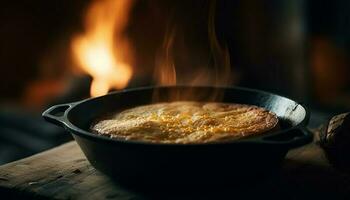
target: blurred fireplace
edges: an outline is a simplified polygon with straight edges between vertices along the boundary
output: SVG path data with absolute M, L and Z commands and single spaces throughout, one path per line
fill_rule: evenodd
M 347 94 L 349 78 L 343 75 L 348 72 L 348 57 L 346 37 L 348 32 L 345 23 L 347 16 L 345 10 L 349 7 L 348 3 L 341 1 L 324 3 L 317 1 L 272 1 L 268 3 L 255 0 L 244 1 L 240 0 L 217 0 L 215 22 L 218 39 L 222 46 L 227 46 L 230 52 L 233 84 L 266 90 L 290 96 L 304 102 L 321 103 L 325 100 L 333 99 L 323 95 L 323 89 L 332 91 L 331 96 L 335 98 L 339 93 Z M 17 3 L 13 2 L 4 2 L 1 8 L 0 59 L 2 79 L 0 86 L 1 102 L 16 103 L 32 108 L 42 108 L 62 95 L 67 96 L 67 89 L 76 84 L 74 63 L 69 47 L 73 35 L 83 30 L 84 15 L 93 1 L 70 1 L 54 0 L 50 2 L 39 0 L 32 2 Z M 128 87 L 153 84 L 152 79 L 156 56 L 163 41 L 164 35 L 169 24 L 175 25 L 178 30 L 177 39 L 173 56 L 179 68 L 186 66 L 181 76 L 186 75 L 186 68 L 210 61 L 210 50 L 208 46 L 208 6 L 211 0 L 172 1 L 150 0 L 136 0 L 130 14 L 126 32 L 132 43 L 135 55 L 134 75 Z M 80 94 L 81 98 L 89 95 Z M 329 13 L 326 18 L 323 13 Z M 187 46 L 184 52 L 183 44 Z M 86 84 L 86 77 L 82 82 Z M 343 95 L 345 102 L 347 98 Z
M 274 2 L 269 5 L 256 0 L 246 1 L 240 1 L 218 0 L 216 8 L 216 30 L 219 41 L 223 46 L 227 46 L 230 51 L 233 83 L 237 85 L 263 89 L 295 97 L 305 101 L 308 93 L 307 72 L 305 57 L 305 35 L 303 3 L 298 1 L 286 2 Z M 4 99 L 17 100 L 30 107 L 34 105 L 38 107 L 46 105 L 65 92 L 70 86 L 70 81 L 75 79 L 72 57 L 69 47 L 72 36 L 83 29 L 84 13 L 92 2 L 80 1 L 59 1 L 55 0 L 48 3 L 44 1 L 38 1 L 34 3 L 20 4 L 8 2 L 2 9 L 13 17 L 4 18 L 3 28 L 7 32 L 2 32 L 3 47 L 2 72 L 4 76 L 4 81 L 10 88 L 1 83 L 0 92 L 4 95 Z M 208 44 L 208 7 L 211 0 L 173 1 L 152 1 L 140 0 L 135 2 L 126 31 L 135 49 L 135 66 L 134 75 L 129 87 L 152 84 L 151 76 L 155 63 L 155 58 L 163 41 L 167 26 L 171 23 L 175 25 L 178 30 L 177 39 L 174 51 L 174 59 L 178 66 L 196 66 L 203 65 L 209 62 L 211 56 Z M 181 72 L 180 76 L 185 76 L 186 71 Z M 187 48 L 183 48 L 181 43 L 185 44 Z

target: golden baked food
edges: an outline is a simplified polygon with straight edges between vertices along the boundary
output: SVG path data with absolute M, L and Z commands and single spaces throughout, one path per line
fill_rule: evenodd
M 140 106 L 115 113 L 102 119 L 96 121 L 90 128 L 94 133 L 120 139 L 129 140 L 135 140 L 159 143 L 205 143 L 226 140 L 232 140 L 253 135 L 265 133 L 275 128 L 278 123 L 278 117 L 273 113 L 260 107 L 249 105 L 221 103 L 178 101 L 180 102 L 162 103 Z

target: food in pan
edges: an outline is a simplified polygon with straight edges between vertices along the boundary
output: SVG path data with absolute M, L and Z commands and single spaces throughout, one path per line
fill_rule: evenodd
M 160 103 L 140 106 L 115 113 L 98 120 L 92 124 L 91 129 L 94 133 L 124 140 L 133 140 L 157 143 L 180 143 L 184 144 L 193 143 L 207 143 L 221 141 L 229 141 L 255 135 L 266 133 L 274 130 L 278 128 L 278 118 L 275 114 L 265 109 L 256 106 L 240 104 L 203 102 L 178 101 L 180 102 Z

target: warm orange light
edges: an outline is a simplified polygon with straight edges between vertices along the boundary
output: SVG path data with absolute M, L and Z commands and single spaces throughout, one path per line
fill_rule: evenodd
M 195 52 L 189 51 L 186 43 L 179 47 L 184 49 L 180 52 L 186 52 L 186 54 L 178 55 L 180 54 L 174 55 L 176 52 L 176 44 L 183 42 L 186 35 L 180 33 L 184 30 L 178 30 L 176 24 L 169 24 L 167 27 L 160 50 L 156 58 L 154 74 L 154 81 L 159 85 L 180 85 L 199 86 L 197 85 L 227 86 L 232 82 L 231 77 L 231 72 L 230 57 L 228 48 L 221 46 L 216 35 L 215 22 L 216 1 L 210 1 L 208 13 L 208 35 L 210 52 L 212 59 L 212 63 L 204 63 L 200 66 L 193 66 L 189 65 L 181 66 L 177 65 L 176 60 L 174 60 L 175 56 L 182 61 L 182 64 L 187 62 L 191 63 L 189 59 L 198 56 Z M 170 100 L 174 101 L 179 100 L 184 100 L 217 101 L 222 99 L 223 95 L 222 90 L 215 90 L 207 92 L 204 90 L 199 93 L 196 91 L 190 89 L 179 92 L 175 90 L 169 93 L 162 93 L 161 91 L 155 90 L 153 94 L 153 101 L 157 102 Z
M 173 56 L 173 48 L 175 36 L 175 29 L 172 30 L 167 32 L 166 32 L 163 43 L 161 47 L 160 52 L 157 58 L 156 57 L 154 79 L 159 85 L 176 85 L 177 81 L 176 76 L 176 70 L 174 61 Z
M 228 49 L 220 44 L 217 37 L 215 27 L 215 21 L 216 1 L 210 1 L 208 13 L 208 38 L 211 54 L 213 60 L 213 64 L 204 64 L 200 67 L 188 65 L 186 69 L 180 72 L 176 67 L 184 67 L 176 65 L 174 58 L 175 48 L 175 44 L 184 40 L 182 37 L 186 37 L 176 28 L 176 25 L 170 24 L 165 32 L 164 38 L 159 52 L 156 58 L 154 74 L 154 79 L 157 84 L 162 85 L 174 85 L 178 84 L 191 85 L 207 85 L 224 86 L 229 84 L 231 80 L 231 74 L 230 55 Z M 182 57 L 182 60 L 190 59 L 196 56 L 196 52 L 192 52 L 188 50 L 186 44 L 180 47 L 184 49 L 180 52 L 186 52 L 186 55 L 175 55 L 178 57 Z M 183 75 L 183 71 L 187 72 Z M 188 63 L 192 63 L 189 60 Z
M 130 47 L 127 39 L 123 34 L 128 21 L 128 16 L 133 3 L 133 0 L 96 0 L 89 9 L 86 17 L 85 32 L 72 40 L 72 51 L 77 62 L 81 69 L 93 77 L 93 81 L 91 85 L 91 96 L 98 96 L 106 94 L 112 88 L 120 89 L 126 87 L 132 75 L 132 67 L 126 59 L 130 57 Z

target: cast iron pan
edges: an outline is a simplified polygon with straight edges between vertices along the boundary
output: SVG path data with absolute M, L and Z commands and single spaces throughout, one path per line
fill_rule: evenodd
M 298 103 L 285 97 L 261 91 L 249 89 L 232 87 L 215 87 L 167 86 L 163 87 L 147 87 L 114 92 L 107 95 L 78 102 L 63 104 L 54 106 L 45 111 L 42 115 L 48 121 L 63 127 L 71 133 L 89 161 L 95 168 L 117 181 L 124 183 L 138 183 L 145 184 L 156 183 L 160 184 L 175 183 L 199 183 L 210 184 L 225 181 L 234 182 L 241 179 L 252 178 L 278 169 L 288 150 L 309 143 L 312 139 L 312 135 L 305 127 L 309 118 L 309 114 L 305 107 Z M 204 144 L 156 144 L 134 141 L 124 141 L 97 135 L 90 132 L 89 127 L 96 118 L 112 111 L 122 110 L 127 108 L 151 103 L 155 93 L 159 95 L 158 101 L 169 101 L 169 95 L 178 94 L 176 100 L 188 100 L 207 101 L 213 93 L 220 94 L 219 101 L 254 105 L 262 107 L 276 113 L 280 120 L 281 130 L 271 133 L 239 140 L 227 142 Z

